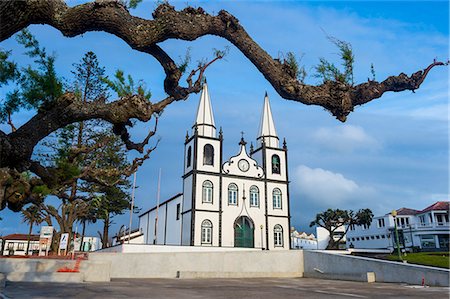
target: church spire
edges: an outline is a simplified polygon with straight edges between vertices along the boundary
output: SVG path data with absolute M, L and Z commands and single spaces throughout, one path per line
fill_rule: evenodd
M 269 98 L 266 91 L 264 100 L 264 104 L 260 122 L 260 125 L 257 140 L 259 145 L 262 145 L 264 142 L 266 146 L 270 147 L 279 148 L 279 139 L 277 135 L 273 119 L 270 105 Z
M 211 105 L 210 98 L 206 81 L 205 80 L 203 87 L 200 98 L 199 106 L 198 107 L 196 120 L 193 128 L 198 130 L 198 135 L 201 136 L 211 137 L 216 138 L 216 130 L 213 113 Z

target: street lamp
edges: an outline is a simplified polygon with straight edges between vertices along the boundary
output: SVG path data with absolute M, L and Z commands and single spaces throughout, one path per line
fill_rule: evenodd
M 395 210 L 394 209 L 391 213 L 392 217 L 393 215 L 394 223 L 395 236 L 396 240 L 397 252 L 399 260 L 401 261 L 402 259 L 400 251 L 399 240 L 398 231 L 396 221 L 397 211 Z
M 263 225 L 260 225 L 261 237 L 261 249 L 264 250 L 263 239 Z

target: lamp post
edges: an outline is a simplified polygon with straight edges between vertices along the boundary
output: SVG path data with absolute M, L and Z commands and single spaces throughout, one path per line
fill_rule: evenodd
M 260 225 L 261 237 L 261 249 L 264 250 L 263 239 L 263 225 Z
M 395 210 L 394 209 L 391 213 L 392 217 L 393 215 L 394 223 L 394 228 L 396 241 L 397 251 L 398 257 L 401 262 L 402 260 L 400 249 L 399 240 L 397 225 L 396 222 L 397 211 Z

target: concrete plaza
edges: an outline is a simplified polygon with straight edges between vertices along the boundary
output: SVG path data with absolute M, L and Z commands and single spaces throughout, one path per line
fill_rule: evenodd
M 0 299 L 19 298 L 100 298 L 197 298 L 283 298 L 393 298 L 449 298 L 449 287 L 425 287 L 388 283 L 370 283 L 304 278 L 242 278 L 240 279 L 117 279 L 107 283 L 83 283 L 77 284 L 55 283 L 8 282 Z

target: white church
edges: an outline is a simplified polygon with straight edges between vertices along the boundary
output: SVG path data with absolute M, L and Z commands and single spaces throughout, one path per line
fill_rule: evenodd
M 286 143 L 281 147 L 276 131 L 267 94 L 265 95 L 256 149 L 251 146 L 248 153 L 244 137 L 240 141 L 238 154 L 225 161 L 223 157 L 223 134 L 222 130 L 217 134 L 208 88 L 205 82 L 202 90 L 195 123 L 192 128 L 192 136 L 187 135 L 185 140 L 183 186 L 183 191 L 139 216 L 139 228 L 143 235 L 145 244 L 197 246 L 259 248 L 269 250 L 290 249 L 289 181 L 288 176 Z

